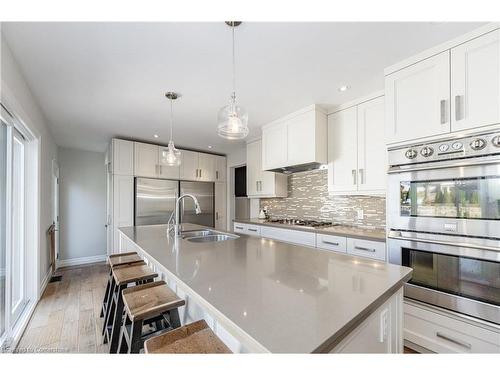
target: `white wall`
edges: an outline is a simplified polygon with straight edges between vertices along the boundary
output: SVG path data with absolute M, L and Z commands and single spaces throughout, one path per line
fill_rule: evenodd
M 53 221 L 53 197 L 51 184 L 52 178 L 52 160 L 57 160 L 57 147 L 47 125 L 47 121 L 31 91 L 10 49 L 3 36 L 0 34 L 0 59 L 1 63 L 0 76 L 1 85 L 0 90 L 1 101 L 25 123 L 36 136 L 40 142 L 39 185 L 40 218 L 39 227 L 39 283 L 46 279 L 49 271 L 49 252 L 46 231 Z
M 106 255 L 106 233 L 105 229 L 106 207 L 106 187 L 105 154 L 68 148 L 59 148 L 60 222 L 60 253 L 59 260 L 63 264 L 74 264 L 74 259 L 101 256 Z

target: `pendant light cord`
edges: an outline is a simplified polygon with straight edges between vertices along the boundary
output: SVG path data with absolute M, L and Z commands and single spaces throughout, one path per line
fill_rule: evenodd
M 172 141 L 173 137 L 173 101 L 171 97 L 170 100 L 170 105 L 171 109 L 170 116 L 170 141 Z
M 235 59 L 235 29 L 234 22 L 233 20 L 232 27 L 232 55 L 233 75 L 233 93 L 232 98 L 233 96 L 233 101 L 235 100 L 236 82 L 236 77 L 235 79 L 236 74 Z

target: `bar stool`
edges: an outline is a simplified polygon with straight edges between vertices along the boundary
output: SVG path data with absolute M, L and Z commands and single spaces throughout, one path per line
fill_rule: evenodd
M 146 354 L 158 354 L 162 353 L 179 354 L 225 354 L 232 353 L 229 349 L 214 333 L 208 326 L 204 320 L 200 320 L 149 339 L 144 342 L 144 349 Z
M 178 310 L 178 307 L 185 305 L 185 301 L 179 297 L 167 286 L 164 280 L 128 288 L 122 291 L 123 303 L 125 307 L 126 315 L 123 321 L 118 347 L 120 353 L 139 353 L 143 346 L 144 341 L 147 337 L 167 328 L 174 329 L 181 326 Z M 143 336 L 143 326 L 154 323 L 155 330 Z M 168 326 L 164 325 L 168 322 Z
M 159 275 L 144 263 L 146 262 L 142 262 L 129 265 L 114 266 L 113 270 L 113 280 L 114 286 L 111 292 L 111 297 L 105 318 L 103 329 L 103 343 L 109 342 L 110 353 L 115 353 L 117 350 L 121 325 L 122 323 L 124 308 L 122 296 L 122 291 L 128 287 L 129 284 L 139 285 L 155 281 L 153 279 Z
M 110 292 L 113 288 L 113 276 L 112 269 L 116 266 L 141 262 L 142 258 L 135 252 L 126 252 L 128 253 L 115 254 L 108 256 L 108 263 L 110 266 L 110 270 L 107 284 L 104 296 L 101 310 L 100 315 L 101 318 L 105 316 L 107 308 L 111 294 Z

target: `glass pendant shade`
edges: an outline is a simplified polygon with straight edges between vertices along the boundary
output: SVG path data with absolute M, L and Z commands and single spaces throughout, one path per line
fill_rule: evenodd
M 181 162 L 181 154 L 180 150 L 176 149 L 173 141 L 171 139 L 168 144 L 167 149 L 162 152 L 162 164 L 165 164 L 169 166 L 180 166 Z
M 248 114 L 245 109 L 237 105 L 233 93 L 230 104 L 220 109 L 218 113 L 218 125 L 217 129 L 218 135 L 224 138 L 233 140 L 244 139 L 248 135 L 249 131 L 247 126 L 248 120 Z

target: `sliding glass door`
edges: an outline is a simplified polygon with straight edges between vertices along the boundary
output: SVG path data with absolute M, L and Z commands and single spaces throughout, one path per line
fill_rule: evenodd
M 26 277 L 25 270 L 26 269 L 25 262 L 25 208 L 24 204 L 25 200 L 25 141 L 22 135 L 16 130 L 12 128 L 12 173 L 11 208 L 12 206 L 11 226 L 12 234 L 11 239 L 10 268 L 11 281 L 10 285 L 11 297 L 10 309 L 11 315 L 11 323 L 15 324 L 20 315 L 23 311 L 27 301 L 26 296 L 26 288 L 25 281 Z
M 6 187 L 7 165 L 6 159 L 7 155 L 7 127 L 3 120 L 0 124 L 0 343 L 3 336 L 4 336 L 6 323 Z

